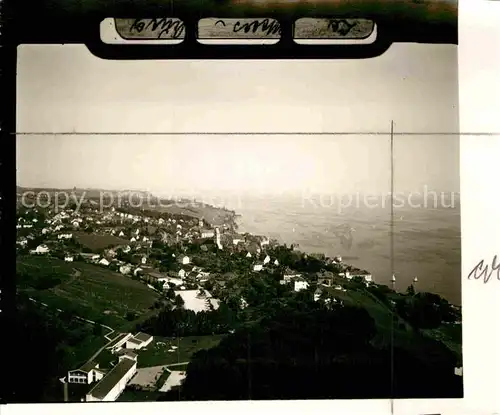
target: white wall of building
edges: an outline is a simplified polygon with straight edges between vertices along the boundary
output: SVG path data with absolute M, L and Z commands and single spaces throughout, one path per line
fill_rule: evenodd
M 307 281 L 295 281 L 294 284 L 294 290 L 296 291 L 300 291 L 308 288 L 309 285 Z
M 86 402 L 94 402 L 98 401 L 103 402 L 113 402 L 118 398 L 125 388 L 127 384 L 135 374 L 137 370 L 137 363 L 136 361 L 130 369 L 120 380 L 108 393 L 106 396 L 101 399 L 95 397 L 90 394 L 86 394 Z
M 146 347 L 153 341 L 153 337 L 150 337 L 147 341 L 143 342 L 142 347 Z
M 102 400 L 108 402 L 112 401 L 116 401 L 116 400 L 123 391 L 130 380 L 135 374 L 137 369 L 137 362 L 131 368 L 125 375 Z

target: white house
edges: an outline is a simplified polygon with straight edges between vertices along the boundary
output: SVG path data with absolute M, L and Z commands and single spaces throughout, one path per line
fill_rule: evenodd
M 201 238 L 211 238 L 215 236 L 215 234 L 214 230 L 206 229 L 205 229 L 201 231 Z
M 347 271 L 337 274 L 342 277 L 347 278 L 348 280 L 352 279 L 352 277 L 349 271 Z
M 253 267 L 253 271 L 257 271 L 257 272 L 262 270 L 263 269 L 263 265 L 261 264 L 255 264 Z
M 123 349 L 128 339 L 132 338 L 133 337 L 132 333 L 120 333 L 114 340 L 111 344 L 106 347 L 107 350 L 111 351 L 111 353 L 115 353 Z
M 252 256 L 253 255 L 249 252 L 247 252 L 246 256 L 247 258 L 251 258 Z
M 42 234 L 44 234 L 44 235 L 50 231 L 49 228 L 43 228 L 42 230 Z
M 164 290 L 168 290 L 170 287 L 169 283 L 171 283 L 177 286 L 180 286 L 184 284 L 184 282 L 182 279 L 172 278 L 171 277 L 164 281 L 163 288 Z
M 111 263 L 106 259 L 104 258 L 100 260 L 99 263 L 101 265 L 107 266 Z
M 183 256 L 182 259 L 182 264 L 185 265 L 189 264 L 190 262 L 190 258 L 187 256 Z
M 70 383 L 90 384 L 101 380 L 104 376 L 105 372 L 99 369 L 99 364 L 93 361 L 89 361 L 77 370 L 68 371 L 67 382 Z
M 46 246 L 48 245 L 43 244 L 38 246 L 37 247 L 34 251 L 31 251 L 36 254 L 44 254 L 49 252 L 51 250 Z
M 123 231 L 120 231 L 119 236 L 120 237 L 124 237 L 125 235 Z
M 87 393 L 86 398 L 86 402 L 94 401 L 109 402 L 114 401 L 118 398 L 125 388 L 127 384 L 135 374 L 137 370 L 137 356 L 134 352 L 129 352 L 119 356 L 119 361 L 108 374 Z
M 129 253 L 131 251 L 131 247 L 128 245 L 127 245 L 123 247 L 122 250 L 125 253 Z
M 350 280 L 353 278 L 357 277 L 361 278 L 365 280 L 365 282 L 372 282 L 372 275 L 367 273 L 351 273 L 348 271 L 343 272 L 345 273 L 340 273 L 339 276 L 343 276 L 349 280 Z
M 134 237 L 133 236 L 130 240 L 130 242 L 136 242 L 136 238 Z
M 140 332 L 135 335 L 135 336 L 128 339 L 127 340 L 125 346 L 126 349 L 141 349 L 145 347 L 150 344 L 153 340 L 153 336 L 149 335 L 145 333 Z
M 65 256 L 64 260 L 67 262 L 73 262 L 74 260 L 73 256 L 68 255 L 66 256 Z
M 78 221 L 74 221 L 73 220 L 72 225 L 74 228 L 78 228 L 80 225 Z
M 181 278 L 185 278 L 186 275 L 186 271 L 183 269 L 181 269 L 180 271 L 179 269 L 178 276 Z
M 264 265 L 269 263 L 270 262 L 270 258 L 269 255 L 266 255 L 266 256 L 263 262 L 264 264 Z
M 309 283 L 306 281 L 301 279 L 299 280 L 294 281 L 294 291 L 298 292 L 299 291 L 306 289 L 309 287 Z
M 458 376 L 463 376 L 463 367 L 458 367 L 460 368 L 455 367 L 454 370 L 454 374 Z
M 72 234 L 70 233 L 66 233 L 68 234 L 60 234 L 58 235 L 58 239 L 70 239 L 72 238 Z
M 130 273 L 131 271 L 131 267 L 128 265 L 123 265 L 121 266 L 120 266 L 119 270 L 121 274 L 126 275 Z
M 279 265 L 279 261 L 277 259 L 274 261 L 274 265 L 277 266 Z
M 296 279 L 301 279 L 301 274 L 295 273 L 296 274 L 288 273 L 283 275 L 283 279 L 281 281 L 280 279 L 280 284 L 284 285 L 289 283 Z

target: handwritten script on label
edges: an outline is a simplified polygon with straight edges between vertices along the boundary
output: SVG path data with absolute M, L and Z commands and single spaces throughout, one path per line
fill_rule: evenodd
M 468 276 L 469 281 L 472 279 L 477 280 L 482 279 L 484 283 L 488 283 L 496 271 L 496 277 L 500 282 L 500 261 L 496 254 L 492 259 L 491 264 L 485 265 L 485 259 L 481 260 L 471 271 Z
M 278 39 L 281 35 L 281 28 L 279 22 L 273 19 L 264 18 L 262 19 L 222 19 L 208 18 L 199 20 L 198 30 L 200 39 L 218 38 L 221 39 L 240 39 L 263 38 L 269 38 Z
M 172 18 L 156 18 L 154 19 L 115 19 L 116 31 L 125 39 L 130 40 L 141 39 L 145 40 L 162 39 L 183 39 L 185 32 L 185 25 L 180 19 Z
M 326 19 L 304 18 L 296 20 L 294 38 L 299 39 L 364 39 L 370 36 L 373 31 L 375 26 L 373 21 L 365 19 Z
M 347 36 L 351 31 L 357 24 L 357 22 L 355 21 L 351 23 L 348 21 L 343 19 L 341 20 L 330 20 L 328 27 L 332 32 L 337 33 L 342 36 Z

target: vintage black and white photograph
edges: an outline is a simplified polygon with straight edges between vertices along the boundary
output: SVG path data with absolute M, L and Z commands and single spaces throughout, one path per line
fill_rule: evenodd
M 379 57 L 356 60 L 182 60 L 116 61 L 97 58 L 83 45 L 22 45 L 18 48 L 16 161 L 17 169 L 17 302 L 26 350 L 17 370 L 36 372 L 36 381 L 18 385 L 17 402 L 89 402 L 439 398 L 462 398 L 461 247 L 458 111 L 457 45 L 403 43 L 393 45 Z

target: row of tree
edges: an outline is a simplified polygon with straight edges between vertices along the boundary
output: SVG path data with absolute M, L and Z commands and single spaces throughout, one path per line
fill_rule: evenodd
M 420 355 L 398 348 L 374 348 L 371 343 L 376 333 L 375 323 L 365 309 L 336 306 L 329 310 L 303 311 L 285 310 L 261 321 L 258 325 L 242 327 L 233 334 L 224 338 L 216 348 L 197 352 L 187 369 L 187 377 L 182 386 L 164 396 L 163 400 L 315 399 L 419 398 L 457 398 L 462 396 L 461 379 L 454 375 L 454 358 L 445 347 L 436 342 L 431 344 L 432 353 L 427 350 Z

